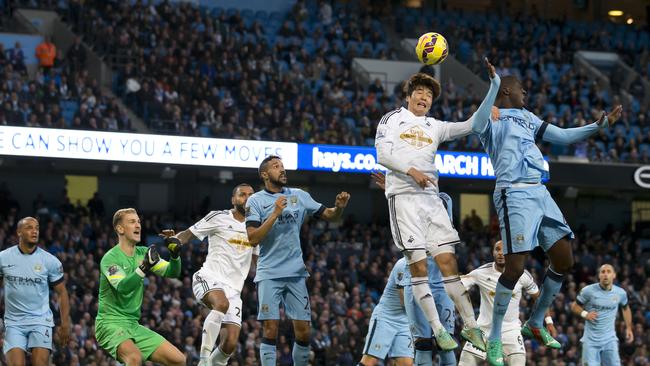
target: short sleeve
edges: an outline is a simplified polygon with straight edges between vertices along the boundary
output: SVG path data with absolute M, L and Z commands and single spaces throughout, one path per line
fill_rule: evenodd
M 101 274 L 106 277 L 108 281 L 112 287 L 117 288 L 118 284 L 126 277 L 126 274 L 120 265 L 113 260 L 112 256 L 108 255 L 109 256 L 105 255 L 100 262 L 100 266 Z
M 260 252 L 260 247 L 261 246 L 257 245 L 253 248 L 253 255 L 258 256 L 259 256 Z
M 259 226 L 262 221 L 262 214 L 258 200 L 258 196 L 252 195 L 247 201 L 245 209 L 246 226 Z
M 535 294 L 539 292 L 539 289 L 532 276 L 526 269 L 521 277 L 522 284 L 521 282 L 521 284 L 523 289 L 526 294 L 530 295 Z
M 314 200 L 309 193 L 301 190 L 298 190 L 299 195 L 301 196 L 301 200 L 305 210 L 309 215 L 318 218 L 322 213 L 325 209 L 324 205 Z
M 548 123 L 543 121 L 537 116 L 533 113 L 529 111 L 526 111 L 527 115 L 529 116 L 529 120 L 534 126 L 535 137 L 535 141 L 541 141 L 548 125 Z
M 466 290 L 470 290 L 472 287 L 476 285 L 476 280 L 477 270 L 475 270 L 465 275 L 460 275 L 461 281 Z
M 396 117 L 401 109 L 399 109 L 389 112 L 382 117 L 377 127 L 375 139 L 375 147 L 380 143 L 393 143 L 393 132 L 391 129 L 392 124 L 391 122 L 396 119 Z
M 628 304 L 628 298 L 627 294 L 625 290 L 621 289 L 621 294 L 619 304 L 620 307 L 626 307 Z
M 52 287 L 63 281 L 64 277 L 64 273 L 62 264 L 59 259 L 52 255 L 48 255 L 47 265 L 48 281 Z
M 590 290 L 589 286 L 582 288 L 576 298 L 576 302 L 580 305 L 583 306 L 589 302 L 591 297 Z
M 212 233 L 216 231 L 218 227 L 220 216 L 224 214 L 224 211 L 210 211 L 204 218 L 197 222 L 193 225 L 189 229 L 195 237 L 196 236 L 199 240 L 204 240 L 204 238 L 208 236 Z

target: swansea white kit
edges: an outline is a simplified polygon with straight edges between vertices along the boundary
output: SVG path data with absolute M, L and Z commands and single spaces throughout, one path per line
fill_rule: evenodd
M 379 162 L 388 168 L 386 175 L 385 193 L 389 203 L 390 222 L 394 241 L 401 251 L 426 250 L 434 257 L 443 252 L 455 252 L 454 244 L 459 242 L 458 234 L 451 223 L 446 210 L 438 195 L 438 175 L 434 160 L 439 144 L 471 134 L 472 119 L 464 122 L 444 122 L 431 117 L 416 116 L 406 108 L 400 108 L 384 115 L 378 126 L 375 143 Z M 424 190 L 406 173 L 412 166 L 435 180 L 436 184 L 429 184 Z
M 245 223 L 235 219 L 231 210 L 212 211 L 188 229 L 201 241 L 208 236 L 208 253 L 204 264 L 193 276 L 193 293 L 200 302 L 207 293 L 216 290 L 223 290 L 229 302 L 229 308 L 222 322 L 241 325 L 241 312 L 242 302 L 240 294 L 249 271 L 253 255 L 259 255 L 259 248 L 249 243 Z
M 532 276 L 528 271 L 524 271 L 524 273 L 519 279 L 514 288 L 512 297 L 503 320 L 502 333 L 503 350 L 506 358 L 514 354 L 525 354 L 525 349 L 523 340 L 521 334 L 521 323 L 519 317 L 519 308 L 521 297 L 524 292 L 529 295 L 539 293 L 539 288 L 535 283 Z M 461 276 L 461 280 L 466 289 L 470 289 L 474 286 L 478 286 L 480 293 L 480 313 L 477 322 L 482 331 L 487 335 L 491 331 L 495 292 L 498 280 L 502 273 L 496 270 L 494 261 L 484 265 L 470 272 L 469 274 Z M 485 353 L 472 346 L 469 342 L 466 342 L 462 353 L 467 352 L 482 360 L 486 357 Z M 461 365 L 467 365 L 464 361 L 461 355 Z

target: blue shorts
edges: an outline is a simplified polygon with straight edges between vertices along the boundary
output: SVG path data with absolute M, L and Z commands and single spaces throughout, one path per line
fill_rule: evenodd
M 261 280 L 257 283 L 258 297 L 258 320 L 280 320 L 280 305 L 283 304 L 287 317 L 293 320 L 311 321 L 311 311 L 309 297 L 304 277 L 292 277 L 286 278 Z
M 557 241 L 567 236 L 574 237 L 572 232 L 559 208 L 543 184 L 528 187 L 496 189 L 494 193 L 493 199 L 499 218 L 502 239 L 504 244 L 504 254 L 530 251 L 539 245 L 544 251 L 548 251 Z
M 413 339 L 408 324 L 388 321 L 384 319 L 375 317 L 373 313 L 370 320 L 370 326 L 364 348 L 363 354 L 368 355 L 383 360 L 387 358 L 413 358 L 414 354 Z
M 40 325 L 16 326 L 12 325 L 5 328 L 3 351 L 6 355 L 12 348 L 19 348 L 25 351 L 34 348 L 44 348 L 52 350 L 52 327 Z
M 416 338 L 433 338 L 433 333 L 431 327 L 421 309 L 415 300 L 412 291 L 412 286 L 406 286 L 404 290 L 404 302 L 407 315 L 409 319 L 412 334 Z M 441 323 L 450 334 L 454 334 L 455 315 L 454 311 L 455 309 L 454 304 L 444 289 L 436 288 L 431 289 Z
M 617 340 L 600 345 L 595 345 L 583 342 L 582 347 L 582 366 L 616 366 L 621 365 L 619 354 L 619 346 Z

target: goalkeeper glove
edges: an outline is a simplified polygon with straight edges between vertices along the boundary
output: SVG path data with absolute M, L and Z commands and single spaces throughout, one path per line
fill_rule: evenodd
M 177 238 L 172 236 L 165 239 L 165 244 L 167 247 L 170 253 L 170 257 L 173 259 L 177 259 L 179 258 L 182 245 L 181 241 Z
M 140 265 L 135 271 L 142 277 L 149 273 L 154 266 L 160 261 L 160 257 L 155 245 L 150 245 L 145 255 L 143 261 Z

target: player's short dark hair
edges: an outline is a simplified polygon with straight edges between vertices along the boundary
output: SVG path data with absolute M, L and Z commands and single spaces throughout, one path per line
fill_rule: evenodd
M 270 155 L 263 159 L 260 165 L 258 170 L 258 174 L 260 177 L 261 179 L 261 174 L 266 171 L 268 167 L 268 163 L 272 160 L 276 159 L 281 160 L 281 157 L 280 157 L 276 155 Z
M 441 92 L 441 86 L 439 82 L 434 78 L 426 73 L 419 72 L 412 75 L 407 81 L 404 86 L 405 97 L 407 96 L 411 96 L 414 91 L 419 87 L 423 87 L 432 91 L 434 101 L 440 96 Z
M 237 192 L 241 187 L 245 187 L 245 186 L 253 188 L 251 187 L 253 186 L 247 183 L 241 183 L 239 184 L 233 188 L 232 194 L 233 198 L 237 193 Z

